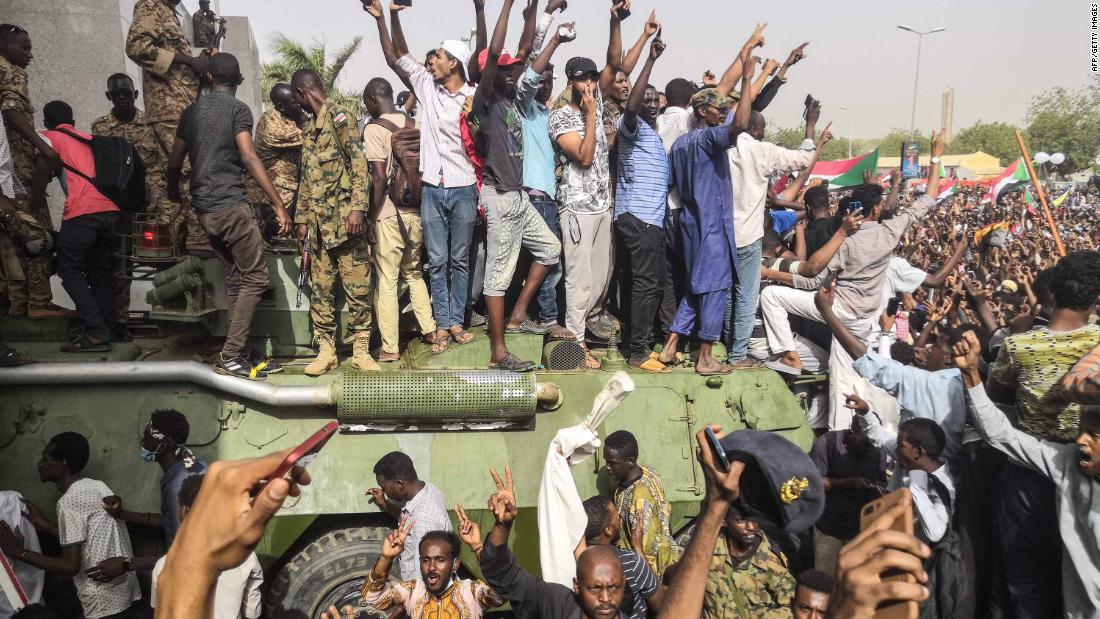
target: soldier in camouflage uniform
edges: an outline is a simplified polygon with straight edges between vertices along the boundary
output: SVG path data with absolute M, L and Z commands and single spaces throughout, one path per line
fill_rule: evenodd
M 291 84 L 297 104 L 312 115 L 303 132 L 302 166 L 297 208 L 294 217 L 299 240 L 305 242 L 307 238 L 313 251 L 311 267 L 311 315 L 315 337 L 319 346 L 319 355 L 305 370 L 306 375 L 317 376 L 339 366 L 334 339 L 336 331 L 334 292 L 337 276 L 342 283 L 349 312 L 346 341 L 353 342 L 352 366 L 364 371 L 376 371 L 381 369 L 370 354 L 372 280 L 369 243 L 366 233 L 369 177 L 365 158 L 358 136 L 355 116 L 341 106 L 329 101 L 318 76 L 311 70 L 299 70 L 293 76 Z
M 152 133 L 163 156 L 163 160 L 167 161 L 181 113 L 196 100 L 199 92 L 199 79 L 207 70 L 209 55 L 190 56 L 191 49 L 181 26 L 176 9 L 180 0 L 138 0 L 134 7 L 133 17 L 126 41 L 126 55 L 143 69 L 143 84 L 146 122 L 154 129 Z M 179 205 L 166 200 L 150 201 L 149 210 L 160 221 L 171 225 L 173 241 L 177 247 L 210 251 L 207 237 L 186 197 Z
M 200 8 L 194 13 L 192 18 L 193 42 L 195 47 L 204 48 L 215 48 L 220 44 L 217 37 L 218 27 L 224 20 L 220 19 L 209 7 L 210 3 L 209 0 L 200 0 L 199 4 Z
M 727 514 L 723 535 L 718 540 L 708 573 L 704 599 L 702 619 L 787 619 L 791 617 L 790 603 L 795 591 L 796 582 L 789 572 L 785 555 L 771 547 L 769 540 L 756 523 L 743 519 L 736 509 L 731 508 Z
M 34 130 L 34 116 L 29 97 L 27 67 L 33 57 L 30 35 L 14 25 L 0 25 L 0 110 L 3 116 L 7 141 L 14 172 L 14 185 L 12 197 L 19 211 L 31 215 L 38 224 L 48 230 L 53 228 L 44 194 L 40 200 L 32 200 L 30 196 L 36 151 L 53 158 L 57 155 Z M 18 316 L 26 314 L 31 319 L 43 319 L 69 316 L 73 314 L 53 305 L 50 283 L 51 267 L 51 255 L 31 256 L 21 242 L 5 242 L 3 252 L 7 255 L 9 315 Z
M 113 105 L 110 113 L 95 120 L 90 127 L 93 135 L 122 138 L 132 144 L 145 165 L 146 196 L 148 203 L 147 210 L 151 212 L 164 212 L 175 205 L 168 204 L 165 188 L 165 158 L 159 148 L 151 125 L 147 122 L 145 114 L 135 104 L 138 94 L 130 75 L 119 73 L 108 78 L 106 97 Z M 127 278 L 125 271 L 126 261 L 119 261 L 120 270 L 114 288 L 116 313 L 120 322 L 114 329 L 112 341 L 128 341 L 132 339 L 125 325 L 125 320 L 129 312 L 131 280 Z M 131 217 L 125 211 L 119 219 L 119 233 L 131 234 Z
M 302 126 L 305 120 L 301 109 L 294 101 L 293 94 L 288 84 L 281 83 L 275 85 L 269 92 L 273 107 L 263 114 L 257 124 L 254 137 L 255 150 L 286 207 L 293 217 L 295 211 L 295 199 L 298 191 L 302 146 Z M 252 204 L 267 205 L 269 201 L 253 178 L 247 177 L 245 186 Z

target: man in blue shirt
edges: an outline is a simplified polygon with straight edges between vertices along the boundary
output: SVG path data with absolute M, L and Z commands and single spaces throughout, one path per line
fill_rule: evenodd
M 653 65 L 666 48 L 664 42 L 659 37 L 651 43 L 650 53 L 634 88 L 631 92 L 618 126 L 618 170 L 615 217 L 621 278 L 622 304 L 630 310 L 629 340 L 630 344 L 630 366 L 653 372 L 669 372 L 652 351 L 653 330 L 665 268 L 665 250 L 663 222 L 667 208 L 669 165 L 662 141 L 656 130 L 656 121 L 660 105 L 657 90 L 648 84 Z
M 679 338 L 690 336 L 695 331 L 701 343 L 695 370 L 702 375 L 727 374 L 734 368 L 718 361 L 711 354 L 712 344 L 721 337 L 725 300 L 733 284 L 733 274 L 736 264 L 736 239 L 734 234 L 732 185 L 727 151 L 735 142 L 737 135 L 748 128 L 752 99 L 750 94 L 755 62 L 748 62 L 752 49 L 763 42 L 754 38 L 742 50 L 742 93 L 732 123 L 723 126 L 730 100 L 712 88 L 702 89 L 691 98 L 695 114 L 705 126 L 686 134 L 675 143 L 669 155 L 671 185 L 678 191 L 682 202 L 681 229 L 684 245 L 685 264 L 689 273 L 688 289 L 680 304 L 658 361 L 666 365 L 674 360 Z

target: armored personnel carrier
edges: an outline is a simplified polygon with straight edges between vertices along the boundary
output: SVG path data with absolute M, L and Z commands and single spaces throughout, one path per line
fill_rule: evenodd
M 813 438 L 797 399 L 774 371 L 753 369 L 716 377 L 700 377 L 687 367 L 662 375 L 631 371 L 611 345 L 600 371 L 583 371 L 583 352 L 572 342 L 545 342 L 540 335 L 508 335 L 510 349 L 522 358 L 542 360 L 538 371 L 524 375 L 486 370 L 489 339 L 479 330 L 475 342 L 432 357 L 430 347 L 413 340 L 398 362 L 368 375 L 345 367 L 316 379 L 305 376 L 294 358 L 311 355 L 308 301 L 297 307 L 298 262 L 293 251 L 269 255 L 270 286 L 252 324 L 253 346 L 288 363 L 285 371 L 258 383 L 214 373 L 209 361 L 227 327 L 224 275 L 216 259 L 159 257 L 156 237 L 143 238 L 139 229 L 134 251 L 147 254 L 135 272 L 135 286 L 145 286 L 149 310 L 131 315 L 135 341 L 116 345 L 111 353 L 66 354 L 57 351 L 76 322 L 0 319 L 3 340 L 38 363 L 0 370 L 0 488 L 18 490 L 52 516 L 57 490 L 38 481 L 34 464 L 49 436 L 70 429 L 87 436 L 93 451 L 86 475 L 106 482 L 132 511 L 159 511 L 159 468 L 138 461 L 138 438 L 153 409 L 174 408 L 191 421 L 190 445 L 204 461 L 250 457 L 295 445 L 333 418 L 341 429 L 310 467 L 314 484 L 275 517 L 257 551 L 267 571 L 266 617 L 313 617 L 329 604 L 353 603 L 393 521 L 367 500 L 364 490 L 375 485 L 372 466 L 383 454 L 398 449 L 411 456 L 421 477 L 437 485 L 452 505 L 482 506 L 492 487 L 486 468 L 512 465 L 521 512 L 511 541 L 522 565 L 538 572 L 537 492 L 549 443 L 559 429 L 581 423 L 590 412 L 594 398 L 617 371 L 628 371 L 636 387 L 599 429 L 600 435 L 627 428 L 640 440 L 640 461 L 660 471 L 672 506 L 674 531 L 696 513 L 704 481 L 694 455 L 694 434 L 706 423 L 720 423 L 725 429 L 751 428 L 779 432 L 808 451 Z M 598 457 L 572 469 L 582 498 L 607 489 L 607 476 Z M 483 508 L 470 514 L 487 531 L 493 517 Z M 130 526 L 136 545 L 157 533 Z M 466 555 L 464 565 L 476 567 L 476 560 Z

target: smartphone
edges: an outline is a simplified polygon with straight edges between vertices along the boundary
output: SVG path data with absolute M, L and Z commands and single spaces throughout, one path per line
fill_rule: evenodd
M 621 22 L 631 16 L 632 12 L 628 9 L 624 8 L 619 8 L 616 12 L 617 17 Z M 613 0 L 612 4 L 618 4 L 620 0 Z
M 395 4 L 400 6 L 411 7 L 412 5 L 412 0 L 393 0 Z
M 868 503 L 861 509 L 860 528 L 864 531 L 883 514 L 899 502 L 906 506 L 902 517 L 896 520 L 889 529 L 910 535 L 914 534 L 914 522 L 911 493 L 908 488 L 900 488 L 878 499 Z M 883 603 L 878 606 L 874 615 L 874 619 L 918 619 L 918 602 L 897 601 Z M 890 571 L 882 575 L 882 581 L 897 581 L 911 583 L 917 582 L 915 576 L 908 572 Z
M 807 94 L 806 98 L 804 102 L 804 107 L 803 116 L 804 120 L 807 119 L 809 109 L 811 105 L 816 100 L 812 96 L 812 94 Z
M 304 469 L 309 465 L 324 446 L 337 432 L 339 425 L 337 421 L 331 421 L 300 444 L 289 453 L 276 470 L 268 479 L 275 479 L 290 475 L 294 467 L 298 466 Z
M 862 201 L 850 201 L 848 208 L 849 214 L 854 215 L 858 213 L 862 210 Z
M 719 464 L 723 471 L 729 471 L 730 467 L 730 463 L 718 438 L 714 432 L 710 427 L 705 427 L 705 433 L 710 447 L 715 459 Z

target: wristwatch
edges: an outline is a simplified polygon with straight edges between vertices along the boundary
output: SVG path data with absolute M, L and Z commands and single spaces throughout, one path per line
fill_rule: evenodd
M 123 563 L 124 567 L 124 571 L 127 572 L 133 571 L 133 558 L 125 558 Z
M 939 164 L 941 160 L 939 156 L 935 156 L 931 157 L 930 162 L 933 164 Z

